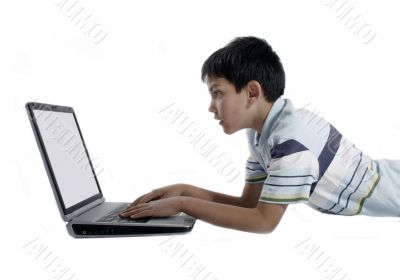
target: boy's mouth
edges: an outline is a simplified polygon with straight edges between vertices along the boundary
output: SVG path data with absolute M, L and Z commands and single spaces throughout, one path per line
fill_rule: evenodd
M 221 120 L 219 123 L 219 125 L 222 125 L 223 121 Z

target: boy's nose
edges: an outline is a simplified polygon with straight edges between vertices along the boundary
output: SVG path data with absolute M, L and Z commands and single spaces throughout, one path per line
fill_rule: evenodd
M 214 102 L 210 102 L 210 104 L 208 110 L 209 112 L 214 113 L 215 113 L 215 107 L 213 103 Z

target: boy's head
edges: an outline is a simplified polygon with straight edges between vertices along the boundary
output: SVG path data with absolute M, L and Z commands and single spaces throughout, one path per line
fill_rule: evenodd
M 201 72 L 201 77 L 204 83 L 209 78 L 224 78 L 234 85 L 238 94 L 247 84 L 251 80 L 257 81 L 261 86 L 263 93 L 265 99 L 270 102 L 274 102 L 279 97 L 284 94 L 285 82 L 285 73 L 279 57 L 264 39 L 253 37 L 238 37 L 222 48 L 214 52 L 203 64 Z
M 285 86 L 285 73 L 279 57 L 265 40 L 254 37 L 239 37 L 230 42 L 229 44 L 213 53 L 204 63 L 201 72 L 201 78 L 208 85 L 212 98 L 209 110 L 214 113 L 216 119 L 222 120 L 221 124 L 227 134 L 231 134 L 243 128 L 249 127 L 258 129 L 260 125 L 260 118 L 266 118 L 262 115 L 268 114 L 270 107 L 274 101 L 283 95 Z

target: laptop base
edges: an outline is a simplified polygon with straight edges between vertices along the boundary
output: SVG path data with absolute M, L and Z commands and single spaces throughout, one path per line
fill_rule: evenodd
M 147 236 L 150 235 L 182 234 L 190 232 L 194 226 L 188 227 L 162 227 L 153 226 L 149 227 L 145 226 L 141 226 L 135 227 L 127 225 L 113 225 L 91 224 L 74 224 L 70 222 L 66 225 L 68 232 L 72 237 L 77 238 L 85 238 L 108 237 Z

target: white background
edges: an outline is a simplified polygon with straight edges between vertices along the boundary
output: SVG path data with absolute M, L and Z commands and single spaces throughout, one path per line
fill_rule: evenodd
M 69 236 L 60 218 L 24 107 L 26 101 L 35 101 L 73 106 L 91 154 L 104 168 L 98 178 L 106 198 L 111 201 L 130 201 L 153 188 L 177 182 L 186 182 L 233 195 L 240 195 L 243 185 L 244 172 L 233 182 L 227 182 L 188 142 L 186 138 L 158 112 L 174 102 L 234 161 L 242 171 L 247 154 L 246 140 L 242 132 L 227 137 L 207 109 L 209 98 L 207 89 L 200 79 L 200 69 L 203 62 L 210 54 L 237 36 L 253 35 L 265 38 L 281 57 L 287 76 L 286 98 L 291 98 L 297 108 L 310 103 L 346 137 L 373 158 L 400 158 L 400 121 L 398 108 L 400 47 L 398 8 L 393 1 L 356 1 L 346 2 L 377 35 L 368 45 L 348 27 L 326 0 L 286 1 L 100 1 L 80 0 L 76 5 L 85 8 L 107 33 L 107 37 L 96 45 L 70 18 L 70 13 L 56 5 L 61 1 L 3 1 L 0 5 L 0 85 L 1 99 L 0 122 L 1 136 L 0 149 L 1 185 L 0 190 L 1 224 L 0 271 L 2 279 L 54 279 L 55 274 L 49 260 L 54 259 L 75 274 L 75 279 L 202 279 L 192 275 L 194 267 L 204 266 L 209 275 L 207 279 L 326 279 L 327 274 L 321 260 L 327 258 L 347 275 L 345 279 L 398 279 L 400 221 L 396 218 L 340 217 L 320 214 L 304 205 L 290 206 L 277 230 L 270 235 L 259 235 L 220 228 L 198 221 L 190 234 L 173 237 L 149 237 L 78 240 Z M 162 245 L 172 240 L 186 249 L 186 255 L 168 253 Z M 318 262 L 305 251 L 304 242 L 318 246 L 322 257 Z M 32 244 L 47 246 L 48 260 L 36 256 Z

